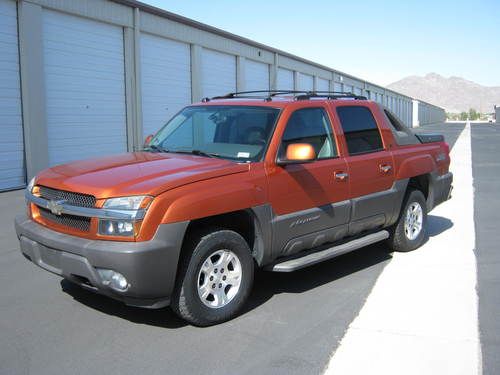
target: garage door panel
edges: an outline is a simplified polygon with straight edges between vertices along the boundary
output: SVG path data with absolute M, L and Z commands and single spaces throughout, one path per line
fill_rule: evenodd
M 320 78 L 318 78 L 317 81 L 317 85 L 316 90 L 319 91 L 329 91 L 329 80 L 324 79 Z
M 202 69 L 202 97 L 210 97 L 227 94 L 227 93 L 236 91 L 236 56 L 211 50 L 203 49 L 202 54 L 201 71 Z
M 11 0 L 0 0 L 0 136 L 0 191 L 21 187 L 25 184 L 24 157 L 23 132 L 22 124 L 19 67 L 19 60 L 17 28 L 17 16 L 16 3 Z
M 52 165 L 115 153 L 125 152 L 127 148 L 126 131 L 123 34 L 121 27 L 47 10 L 43 10 L 43 40 L 49 155 L 49 164 Z
M 142 101 L 143 135 L 154 134 L 172 117 L 181 109 L 191 103 L 191 74 L 190 45 L 148 34 L 142 33 L 141 38 L 141 75 Z
M 117 42 L 122 42 L 122 39 L 116 31 L 116 26 L 91 20 L 80 18 L 82 17 L 72 16 L 56 12 L 44 11 L 44 31 L 49 33 L 51 37 L 46 40 L 60 42 L 57 44 L 67 45 L 71 45 L 72 48 L 87 47 L 93 50 L 99 50 L 120 53 L 121 49 Z M 90 22 L 96 24 L 96 28 L 89 27 Z
M 260 90 L 268 90 L 270 86 L 269 73 L 269 65 L 264 63 L 257 62 L 252 60 L 246 60 L 245 65 L 245 70 L 244 74 L 245 80 L 245 91 Z
M 298 90 L 311 91 L 313 90 L 314 86 L 314 80 L 313 76 L 301 73 L 299 73 L 298 82 Z
M 293 71 L 282 68 L 278 68 L 277 73 L 277 89 L 280 90 L 293 90 L 294 88 L 294 73 Z
M 81 95 L 104 94 L 108 95 L 108 97 L 116 92 L 117 87 L 113 85 L 106 81 L 107 84 L 103 85 L 103 80 L 98 80 L 93 82 L 89 80 L 80 84 L 74 80 L 70 81 L 64 76 L 60 76 L 54 75 L 53 77 L 49 77 L 53 82 L 53 84 L 57 84 L 61 85 L 64 84 L 66 90 L 62 91 L 50 92 L 48 96 L 52 98 L 62 97 L 66 97 L 68 96 L 63 94 L 66 92 L 71 92 L 76 94 L 80 93 Z M 66 77 L 80 77 L 77 75 L 73 76 L 69 75 Z M 47 77 L 51 75 L 46 75 Z

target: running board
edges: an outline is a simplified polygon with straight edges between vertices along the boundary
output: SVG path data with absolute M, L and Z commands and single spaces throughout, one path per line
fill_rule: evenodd
M 297 258 L 286 260 L 282 262 L 271 265 L 268 270 L 276 272 L 292 272 L 299 269 L 310 266 L 341 255 L 361 248 L 388 238 L 390 233 L 386 230 L 384 230 L 370 234 L 360 238 L 355 239 L 345 243 L 328 248 L 327 249 L 311 253 Z

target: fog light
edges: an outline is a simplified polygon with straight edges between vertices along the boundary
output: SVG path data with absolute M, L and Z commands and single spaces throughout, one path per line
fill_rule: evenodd
M 107 269 L 96 269 L 101 279 L 103 284 L 112 288 L 118 291 L 123 291 L 127 290 L 129 286 L 128 282 L 125 277 L 121 274 L 115 271 Z
M 123 220 L 109 220 L 99 220 L 99 234 L 103 235 L 114 236 L 134 236 L 134 225 L 133 221 Z

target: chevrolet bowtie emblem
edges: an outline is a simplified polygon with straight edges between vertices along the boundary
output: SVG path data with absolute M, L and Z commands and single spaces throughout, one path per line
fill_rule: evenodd
M 64 202 L 65 203 L 67 202 L 65 200 L 61 200 L 53 201 L 55 200 L 50 200 L 47 205 L 47 207 L 53 214 L 58 215 L 58 216 L 62 214 L 63 206 Z

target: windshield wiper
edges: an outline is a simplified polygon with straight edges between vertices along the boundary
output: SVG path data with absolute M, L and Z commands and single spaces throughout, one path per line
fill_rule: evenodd
M 196 155 L 199 156 L 203 156 L 212 158 L 216 158 L 220 157 L 220 154 L 212 153 L 210 153 L 203 151 L 195 149 L 193 150 L 169 150 L 169 152 L 177 153 L 190 154 Z
M 160 146 L 154 145 L 149 145 L 144 149 L 147 150 L 153 150 L 157 152 L 169 152 L 169 151 L 165 149 Z

